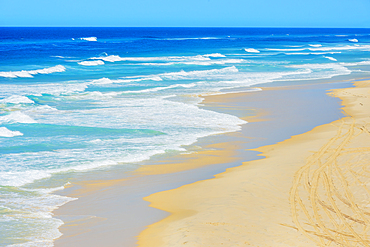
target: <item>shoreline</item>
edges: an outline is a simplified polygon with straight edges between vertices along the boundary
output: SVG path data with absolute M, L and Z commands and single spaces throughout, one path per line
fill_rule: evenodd
M 368 245 L 366 222 L 370 221 L 367 202 L 370 198 L 367 184 L 369 180 L 366 164 L 370 157 L 370 134 L 369 130 L 370 118 L 367 113 L 370 109 L 370 81 L 355 81 L 355 88 L 335 89 L 330 94 L 341 99 L 344 113 L 348 116 L 327 124 L 320 125 L 309 131 L 275 144 L 260 147 L 253 150 L 261 152 L 265 158 L 254 161 L 244 162 L 241 166 L 230 168 L 211 179 L 200 181 L 171 190 L 157 193 L 144 199 L 151 202 L 150 206 L 171 213 L 168 217 L 150 226 L 139 235 L 139 246 L 250 246 L 329 246 L 333 243 L 348 246 L 363 246 Z
M 107 179 L 93 179 L 83 178 L 72 183 L 76 185 L 60 193 L 68 196 L 73 195 L 80 199 L 69 203 L 54 211 L 55 215 L 66 223 L 60 229 L 64 235 L 55 241 L 55 246 L 99 246 L 103 243 L 108 246 L 122 246 L 122 241 L 128 246 L 136 246 L 135 236 L 145 229 L 145 226 L 159 221 L 166 217 L 168 213 L 147 207 L 149 203 L 141 199 L 157 192 L 176 188 L 184 185 L 211 178 L 231 167 L 240 166 L 242 161 L 258 159 L 255 151 L 244 151 L 248 148 L 255 148 L 287 139 L 290 135 L 304 132 L 326 121 L 322 116 L 310 120 L 309 115 L 314 108 L 306 105 L 303 111 L 306 115 L 301 118 L 312 122 L 302 124 L 306 127 L 296 123 L 286 126 L 287 119 L 297 117 L 297 113 L 287 111 L 283 112 L 277 108 L 289 107 L 290 102 L 298 102 L 303 108 L 312 95 L 305 96 L 307 89 L 314 90 L 309 93 L 323 95 L 327 89 L 334 87 L 344 87 L 343 83 L 304 85 L 299 86 L 273 89 L 269 88 L 264 91 L 241 93 L 230 93 L 213 96 L 206 96 L 203 108 L 215 110 L 235 115 L 250 122 L 244 126 L 242 131 L 203 138 L 191 147 L 202 146 L 200 150 L 196 149 L 193 153 L 177 156 L 164 161 L 148 161 L 136 171 L 132 172 L 126 178 L 111 172 L 104 175 Z M 335 100 L 329 99 L 331 106 L 327 108 L 328 118 L 339 118 L 339 111 L 330 116 Z M 267 106 L 266 97 L 281 102 Z M 245 119 L 252 111 L 255 116 Z M 204 166 L 197 163 L 208 163 Z M 296 90 L 293 94 L 290 90 Z M 285 132 L 290 132 L 289 136 Z

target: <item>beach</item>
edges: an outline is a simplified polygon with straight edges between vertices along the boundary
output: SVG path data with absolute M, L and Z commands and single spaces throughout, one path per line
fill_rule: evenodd
M 327 94 L 334 90 L 353 87 L 352 82 L 368 77 L 370 69 L 369 29 L 363 28 L 320 29 L 306 28 L 225 28 L 43 27 L 1 27 L 0 44 L 0 229 L 0 246 L 137 246 L 155 225 L 177 215 L 152 199 L 164 193 L 222 176 L 237 167 L 253 167 L 249 163 L 271 174 L 255 184 L 273 183 L 274 179 L 283 180 L 281 188 L 275 185 L 282 203 L 290 181 L 285 176 L 294 179 L 296 171 L 281 164 L 280 175 L 275 178 L 269 163 L 264 165 L 265 149 L 348 116 L 341 108 L 342 98 Z M 302 210 L 310 220 L 324 213 L 320 211 L 311 214 L 300 204 L 301 198 L 315 193 L 304 191 L 310 186 L 301 186 L 302 182 L 297 182 L 295 197 L 290 200 L 298 203 L 294 209 L 299 220 L 285 227 L 291 231 L 297 230 L 309 236 L 325 220 L 318 220 L 317 227 L 309 228 L 302 218 Z M 330 202 L 319 199 L 318 203 L 327 211 L 337 210 Z M 192 200 L 184 198 L 189 218 L 195 211 Z M 347 217 L 365 222 L 361 215 L 355 216 L 345 212 Z M 330 239 L 330 230 L 318 234 Z M 305 170 L 300 177 L 310 178 L 310 172 Z M 340 188 L 337 182 L 325 186 Z M 261 191 L 261 197 L 270 193 Z M 326 183 L 320 181 L 318 188 Z
M 219 246 L 288 247 L 370 246 L 370 217 L 369 131 L 370 25 L 370 1 L 253 1 L 118 1 L 18 1 L 1 1 L 3 11 L 0 17 L 0 247 L 215 247 Z
M 249 122 L 239 132 L 204 138 L 193 146 L 193 152 L 165 160 L 149 161 L 124 179 L 119 179 L 120 175 L 110 173 L 105 175 L 106 179 L 92 179 L 88 182 L 85 177 L 63 195 L 80 198 L 54 211 L 56 217 L 60 218 L 66 223 L 60 229 L 64 236 L 55 241 L 55 246 L 100 246 L 104 244 L 111 246 L 178 246 L 188 242 L 190 246 L 244 246 L 246 242 L 254 246 L 277 246 L 276 241 L 293 244 L 302 243 L 312 244 L 305 236 L 297 232 L 296 227 L 291 223 L 289 197 L 286 190 L 291 188 L 294 174 L 303 164 L 296 161 L 284 161 L 284 157 L 293 158 L 290 152 L 294 153 L 302 163 L 306 154 L 326 141 L 327 135 L 319 133 L 313 137 L 303 138 L 299 137 L 316 131 L 316 126 L 342 118 L 340 99 L 327 95 L 330 89 L 340 90 L 344 87 L 352 87 L 349 82 L 310 84 L 298 86 L 263 88 L 261 92 L 233 93 L 205 97 L 203 108 L 232 113 Z M 306 141 L 314 138 L 315 143 L 308 142 L 311 149 L 307 150 Z M 294 140 L 293 144 L 284 144 L 291 140 L 290 136 L 300 140 Z M 268 231 L 273 235 L 268 241 L 265 235 Z M 300 144 L 299 151 L 292 151 L 292 145 L 297 148 Z M 263 156 L 267 156 L 277 160 L 271 161 Z M 293 231 L 292 240 L 288 237 Z M 276 233 L 273 227 L 278 228 Z M 222 235 L 228 233 L 232 235 Z
M 330 94 L 341 99 L 346 116 L 334 122 L 316 127 L 312 130 L 300 135 L 293 136 L 285 141 L 255 149 L 265 158 L 256 161 L 244 162 L 242 166 L 228 169 L 214 178 L 187 185 L 173 190 L 157 193 L 145 198 L 154 207 L 171 213 L 170 217 L 151 225 L 139 235 L 139 246 L 338 246 L 368 246 L 369 196 L 369 179 L 367 167 L 370 138 L 369 126 L 370 118 L 368 114 L 370 105 L 369 95 L 370 89 L 369 81 L 357 81 L 354 88 L 337 89 Z

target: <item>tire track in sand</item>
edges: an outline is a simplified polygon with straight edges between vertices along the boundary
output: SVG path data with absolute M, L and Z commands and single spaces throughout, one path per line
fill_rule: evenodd
M 369 168 L 370 162 L 370 133 L 365 125 L 359 124 L 351 116 L 342 119 L 335 136 L 331 139 L 308 159 L 305 165 L 296 173 L 290 193 L 290 201 L 293 221 L 297 229 L 319 246 L 370 246 L 370 172 Z

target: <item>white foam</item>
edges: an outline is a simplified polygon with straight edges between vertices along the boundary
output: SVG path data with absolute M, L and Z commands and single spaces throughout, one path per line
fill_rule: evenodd
M 309 46 L 314 47 L 322 47 L 322 45 L 320 44 L 309 44 Z
M 19 111 L 17 111 L 13 112 L 9 113 L 11 114 L 0 116 L 0 123 L 37 123 L 36 121 L 29 116 Z
M 67 69 L 65 67 L 61 65 L 58 65 L 53 67 L 42 69 L 37 70 L 29 71 L 30 74 L 48 74 L 58 72 L 63 72 Z
M 56 111 L 59 111 L 55 108 L 47 105 L 41 105 L 25 110 L 25 113 L 29 114 L 40 113 L 48 113 Z
M 158 57 L 121 57 L 117 55 L 110 55 L 108 56 L 92 57 L 91 60 L 101 60 L 109 62 L 126 61 L 149 62 L 148 61 L 200 61 L 208 61 L 212 59 L 208 56 L 196 55 L 198 56 L 178 56 Z
M 197 37 L 195 38 L 172 38 L 156 39 L 157 40 L 172 40 L 176 41 L 176 40 L 180 41 L 187 40 L 208 40 L 219 39 L 221 38 L 213 37 Z
M 295 52 L 291 53 L 283 53 L 286 55 L 310 55 L 311 53 L 298 52 Z
M 97 41 L 97 37 L 84 37 L 80 38 L 81 40 L 90 41 Z
M 91 66 L 104 65 L 105 63 L 103 61 L 99 60 L 96 60 L 92 61 L 86 61 L 78 62 L 78 64 L 86 66 Z
M 12 131 L 8 129 L 5 127 L 0 127 L 0 137 L 8 137 L 21 136 L 24 134 L 18 131 Z
M 340 63 L 340 65 L 345 66 L 353 66 L 366 65 L 370 65 L 370 60 L 368 60 L 364 61 L 351 63 Z
M 160 74 L 160 77 L 164 79 L 174 80 L 189 79 L 200 79 L 209 77 L 211 75 L 216 76 L 214 75 L 221 76 L 225 74 L 236 73 L 240 71 L 234 66 L 230 67 L 223 68 L 221 69 L 201 70 L 185 72 L 186 71 L 175 72 Z
M 52 57 L 64 59 L 62 58 L 67 58 L 63 56 L 50 56 Z
M 68 182 L 62 186 L 52 188 L 48 188 L 34 189 L 25 188 L 24 190 L 27 191 L 31 191 L 38 192 L 44 194 L 48 194 L 58 191 L 65 189 L 66 185 L 70 185 L 72 183 Z
M 90 81 L 89 84 L 102 85 L 112 84 L 123 83 L 128 83 L 144 81 L 162 81 L 162 77 L 161 79 L 160 75 L 150 75 L 148 76 L 130 77 L 125 77 L 124 79 L 120 79 L 112 80 L 108 78 L 102 78 Z
M 49 74 L 57 72 L 63 72 L 67 69 L 65 67 L 61 65 L 58 65 L 53 67 L 35 70 L 30 70 L 26 71 L 26 70 L 19 71 L 1 72 L 0 71 L 0 76 L 3 77 L 14 78 L 18 77 L 31 78 L 34 76 L 32 75 L 41 74 Z
M 168 89 L 172 89 L 181 87 L 184 88 L 191 88 L 196 86 L 195 82 L 190 84 L 175 84 L 170 86 L 164 87 L 159 87 L 147 89 L 142 90 L 138 91 L 125 91 L 125 93 L 143 93 L 152 92 L 156 92 Z
M 103 141 L 100 139 L 97 139 L 89 141 L 91 143 L 100 143 Z
M 247 61 L 243 59 L 216 59 L 218 60 L 200 61 L 187 61 L 179 62 L 153 63 L 141 63 L 141 65 L 154 66 L 169 66 L 177 64 L 192 65 L 206 66 L 213 65 L 217 65 L 231 64 L 242 63 L 246 63 Z
M 357 43 L 359 41 L 356 39 L 348 39 L 348 41 Z
M 114 80 L 107 78 L 102 78 L 90 81 L 88 84 L 102 85 L 107 84 L 128 83 L 144 81 L 155 81 L 172 80 L 195 79 L 199 80 L 204 79 L 215 77 L 216 78 L 225 76 L 239 72 L 239 70 L 234 66 L 223 68 L 222 69 L 200 70 L 191 71 L 185 72 L 187 71 L 182 70 L 178 72 L 174 72 L 141 76 L 125 77 L 118 79 Z M 177 84 L 167 87 L 163 87 L 166 88 L 178 87 L 180 86 L 185 87 L 190 84 Z M 154 91 L 157 89 L 153 89 Z M 222 60 L 221 63 L 222 65 Z
M 50 171 L 38 170 L 17 171 L 17 169 L 13 169 L 16 171 L 2 172 L 0 174 L 0 180 L 1 186 L 13 186 L 17 187 L 34 182 L 36 180 L 42 179 L 44 178 L 48 178 L 51 176 Z
M 246 48 L 244 49 L 246 52 L 253 53 L 260 53 L 260 51 L 256 49 L 252 48 Z
M 273 51 L 280 51 L 284 52 L 289 51 L 301 51 L 305 50 L 305 48 L 291 49 L 281 49 L 275 48 L 277 49 L 273 48 L 275 49 L 270 48 L 266 48 L 266 50 Z
M 309 54 L 317 55 L 332 54 L 339 54 L 343 52 L 313 52 Z
M 205 40 L 209 40 L 220 39 L 216 37 L 202 37 L 204 38 L 198 38 L 200 39 Z
M 20 104 L 20 103 L 31 104 L 35 102 L 25 96 L 13 95 L 4 99 L 0 100 L 0 103 L 5 103 Z
M 288 80 L 297 80 L 297 79 L 301 80 L 322 79 L 327 79 L 331 78 L 335 76 L 343 75 L 347 75 L 351 74 L 351 70 L 340 64 L 336 63 L 328 63 L 324 64 L 313 64 L 291 65 L 286 67 L 296 68 L 300 68 L 308 70 L 311 70 L 311 73 L 310 73 L 306 76 L 298 78 L 288 78 Z
M 326 58 L 333 61 L 337 61 L 337 59 L 333 58 L 334 57 L 324 56 Z
M 349 50 L 362 50 L 369 51 L 370 49 L 370 45 L 344 45 L 346 46 L 342 46 L 326 47 L 312 48 L 308 48 L 309 50 L 314 51 L 337 51 L 344 50 L 342 51 Z
M 214 65 L 218 64 L 219 65 L 230 64 L 243 63 L 246 61 L 242 59 L 221 59 L 219 60 L 205 61 L 201 61 L 183 62 L 174 63 L 172 64 L 177 64 L 194 65 L 199 65 L 203 66 Z
M 59 219 L 53 218 L 53 211 L 63 205 L 69 202 L 78 199 L 69 197 L 51 194 L 53 192 L 65 188 L 65 185 L 57 188 L 43 189 L 19 189 L 12 191 L 6 191 L 1 200 L 3 206 L 6 207 L 9 213 L 7 215 L 3 215 L 0 219 L 3 220 L 14 223 L 19 227 L 26 227 L 27 235 L 20 239 L 28 241 L 23 243 L 8 245 L 6 246 L 19 247 L 34 247 L 38 246 L 49 247 L 55 246 L 52 241 L 62 235 L 58 229 L 64 222 Z
M 93 80 L 89 83 L 93 84 L 100 85 L 110 84 L 114 83 L 114 81 L 108 78 L 107 78 L 103 77 L 105 78 L 95 79 L 97 80 Z
M 97 59 L 106 61 L 111 62 L 122 61 L 126 61 L 126 59 L 124 58 L 119 57 L 121 56 L 115 55 L 109 55 L 111 56 L 95 57 L 90 58 L 93 59 Z
M 214 53 L 212 54 L 208 54 L 202 55 L 205 57 L 226 57 L 226 56 L 219 53 Z

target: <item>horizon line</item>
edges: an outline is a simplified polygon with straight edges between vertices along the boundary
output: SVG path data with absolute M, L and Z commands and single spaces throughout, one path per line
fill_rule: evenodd
M 316 27 L 314 26 L 310 27 L 300 26 L 302 27 L 294 26 L 58 26 L 37 26 L 30 26 L 12 25 L 4 26 L 0 25 L 0 28 L 13 28 L 17 27 L 22 28 L 292 28 L 301 29 L 305 28 L 310 29 L 329 29 L 327 28 L 334 29 L 370 29 L 370 27 L 329 27 L 331 26 L 325 27 Z

